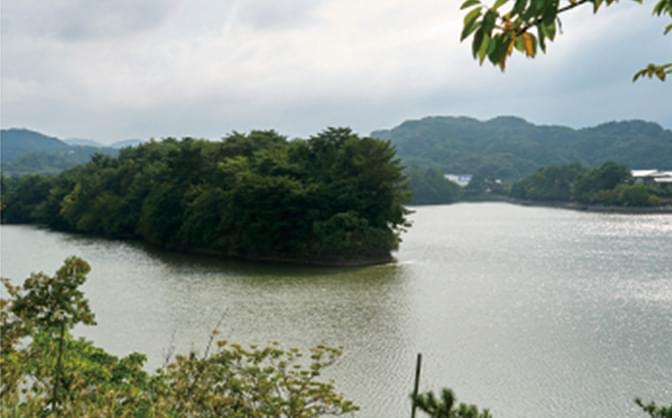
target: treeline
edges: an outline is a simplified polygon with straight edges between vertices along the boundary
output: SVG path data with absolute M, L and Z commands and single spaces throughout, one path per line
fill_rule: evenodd
M 12 161 L 3 161 L 3 166 L 2 171 L 4 176 L 22 176 L 34 174 L 47 175 L 54 175 L 73 167 L 88 162 L 94 154 L 98 153 L 113 156 L 117 155 L 117 150 L 109 148 L 99 148 L 79 146 L 72 146 L 70 150 L 65 151 L 47 152 L 33 152 L 25 154 Z
M 513 184 L 511 188 L 511 197 L 526 200 L 553 202 L 576 202 L 586 204 L 638 207 L 647 206 L 658 206 L 668 198 L 672 198 L 672 191 L 661 186 L 637 184 L 632 181 L 627 167 L 613 162 L 609 162 L 594 168 L 588 168 L 578 164 L 556 165 L 541 168 L 531 175 Z
M 509 191 L 508 184 L 497 181 L 493 179 L 480 176 L 473 176 L 468 185 L 462 187 L 447 179 L 443 173 L 439 168 L 424 168 L 412 165 L 406 169 L 412 196 L 410 204 L 415 205 L 449 204 L 461 201 L 487 200 L 494 195 L 508 195 Z
M 40 223 L 55 229 L 95 234 L 108 237 L 137 238 L 166 248 L 206 251 L 241 257 L 316 260 L 386 259 L 399 244 L 399 235 L 406 224 L 406 209 L 402 206 L 409 198 L 407 181 L 393 147 L 388 141 L 359 137 L 348 129 L 330 128 L 306 140 L 290 141 L 273 131 L 254 131 L 248 134 L 234 133 L 217 142 L 188 138 L 180 140 L 171 138 L 121 150 L 117 158 L 97 154 L 90 162 L 53 177 L 27 176 L 19 178 L 3 178 L 2 223 Z
M 462 197 L 462 191 L 461 187 L 445 178 L 443 172 L 435 168 L 423 168 L 416 166 L 412 166 L 407 168 L 406 172 L 408 177 L 412 196 L 410 203 L 415 205 L 444 204 L 453 203 L 459 201 Z

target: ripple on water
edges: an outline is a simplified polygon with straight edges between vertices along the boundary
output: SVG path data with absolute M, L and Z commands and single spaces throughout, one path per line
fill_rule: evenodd
M 620 282 L 616 296 L 619 299 L 640 301 L 660 304 L 665 305 L 672 311 L 672 277 L 668 278 L 663 278 L 645 281 L 631 279 Z

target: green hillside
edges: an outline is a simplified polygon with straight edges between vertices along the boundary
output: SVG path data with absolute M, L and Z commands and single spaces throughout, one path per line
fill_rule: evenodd
M 609 161 L 619 162 L 633 168 L 647 168 L 672 169 L 672 131 L 664 129 L 656 123 L 637 120 L 605 123 L 594 127 L 578 129 L 562 126 L 551 126 L 535 125 L 517 117 L 504 116 L 482 121 L 467 117 L 452 117 L 442 116 L 407 121 L 392 129 L 373 131 L 372 136 L 391 140 L 396 147 L 398 154 L 407 166 L 434 167 L 446 173 L 465 173 L 504 179 L 516 179 L 527 175 L 544 166 L 575 163 L 593 166 Z
M 0 133 L 0 141 L 2 169 L 2 174 L 8 176 L 20 176 L 30 174 L 57 174 L 69 168 L 88 162 L 94 154 L 116 155 L 118 151 L 112 148 L 106 147 L 71 145 L 57 138 L 48 136 L 37 132 L 25 129 L 3 129 Z
M 54 137 L 47 136 L 37 132 L 25 129 L 4 129 L 0 131 L 0 147 L 2 150 L 2 162 L 12 162 L 29 153 L 42 152 L 50 153 L 68 150 L 70 146 L 64 142 Z

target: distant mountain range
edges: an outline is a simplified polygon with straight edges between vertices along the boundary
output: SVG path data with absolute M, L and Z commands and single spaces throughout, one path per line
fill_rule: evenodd
M 505 179 L 517 179 L 529 174 L 542 166 L 575 162 L 593 166 L 608 161 L 615 161 L 633 168 L 652 168 L 672 170 L 672 132 L 655 123 L 637 120 L 604 123 L 594 127 L 579 129 L 562 126 L 552 126 L 536 125 L 517 117 L 503 116 L 484 121 L 466 117 L 437 116 L 407 121 L 392 129 L 373 131 L 371 136 L 389 139 L 395 144 L 398 155 L 406 165 L 437 168 L 445 173 L 468 174 Z
M 475 175 L 509 180 L 518 179 L 531 173 L 540 167 L 555 164 L 579 163 L 592 166 L 609 161 L 619 162 L 635 169 L 649 169 L 672 170 L 672 132 L 655 123 L 639 120 L 610 122 L 587 128 L 577 129 L 564 126 L 536 125 L 517 117 L 501 116 L 485 121 L 467 117 L 436 116 L 406 121 L 393 129 L 373 131 L 370 136 L 389 139 L 395 144 L 398 155 L 406 165 L 425 169 L 434 168 L 444 173 Z M 3 175 L 20 175 L 32 173 L 53 174 L 88 161 L 94 153 L 116 155 L 120 147 L 137 145 L 143 141 L 136 139 L 125 140 L 106 146 L 90 139 L 71 139 L 63 140 L 26 129 L 8 129 L 0 131 L 0 144 Z

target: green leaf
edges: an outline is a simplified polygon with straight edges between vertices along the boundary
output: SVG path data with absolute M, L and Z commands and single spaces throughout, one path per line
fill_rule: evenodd
M 597 12 L 603 0 L 593 0 L 594 8 L 594 12 Z
M 513 8 L 511 11 L 511 15 L 514 16 L 522 12 L 525 8 L 528 0 L 516 0 Z
M 538 36 L 539 46 L 544 53 L 546 52 L 546 45 L 545 41 L 546 35 L 546 27 L 543 25 L 541 25 L 537 27 Z
M 537 13 L 541 13 L 546 9 L 547 1 L 545 0 L 531 0 L 533 1 L 534 11 Z
M 544 36 L 552 41 L 555 37 L 557 28 L 556 27 L 555 21 L 554 21 L 549 24 L 545 24 L 541 26 L 542 31 Z
M 472 43 L 472 53 L 475 59 L 478 55 L 479 49 L 481 48 L 481 44 L 483 40 L 484 35 L 483 28 L 481 27 L 475 32 L 474 37 Z
M 494 36 L 492 42 L 494 46 L 488 50 L 488 58 L 493 65 L 499 65 L 502 70 L 504 70 L 504 64 L 506 60 L 510 41 L 510 34 L 501 34 Z
M 481 9 L 480 7 L 473 10 L 466 15 L 464 19 L 464 27 L 461 36 L 460 40 L 462 41 L 465 39 L 478 28 L 482 25 L 478 24 L 477 20 L 481 13 Z
M 509 0 L 496 0 L 496 1 L 493 6 L 492 9 L 496 10 L 508 1 Z
M 553 23 L 557 17 L 558 7 L 559 6 L 557 0 L 554 0 L 551 4 L 547 6 L 543 13 L 542 18 L 542 22 L 547 25 Z
M 462 10 L 468 8 L 477 4 L 481 4 L 479 0 L 467 0 L 461 5 L 460 10 Z
M 481 15 L 481 8 L 479 7 L 469 12 L 464 18 L 464 26 L 465 28 L 469 26 Z
M 495 25 L 497 17 L 497 13 L 492 10 L 488 10 L 485 14 L 483 18 L 482 28 L 484 32 L 485 33 L 489 35 L 490 35 Z
M 477 21 L 475 21 L 469 26 L 465 26 L 463 29 L 461 36 L 460 41 L 463 41 L 465 39 L 481 26 L 475 22 Z
M 523 53 L 525 52 L 525 45 L 524 40 L 522 36 L 518 36 L 520 37 L 517 37 L 515 43 L 514 42 L 514 47 L 519 51 Z
M 479 61 L 479 65 L 483 63 L 485 58 L 489 53 L 495 46 L 495 43 L 491 40 L 490 36 L 486 34 L 484 36 L 477 54 Z
M 501 57 L 501 46 L 500 48 L 501 42 L 501 38 L 498 34 L 497 36 L 493 37 L 491 42 L 492 42 L 494 46 L 495 47 L 488 51 L 488 56 L 487 54 L 489 61 L 493 64 L 497 64 L 499 61 Z

